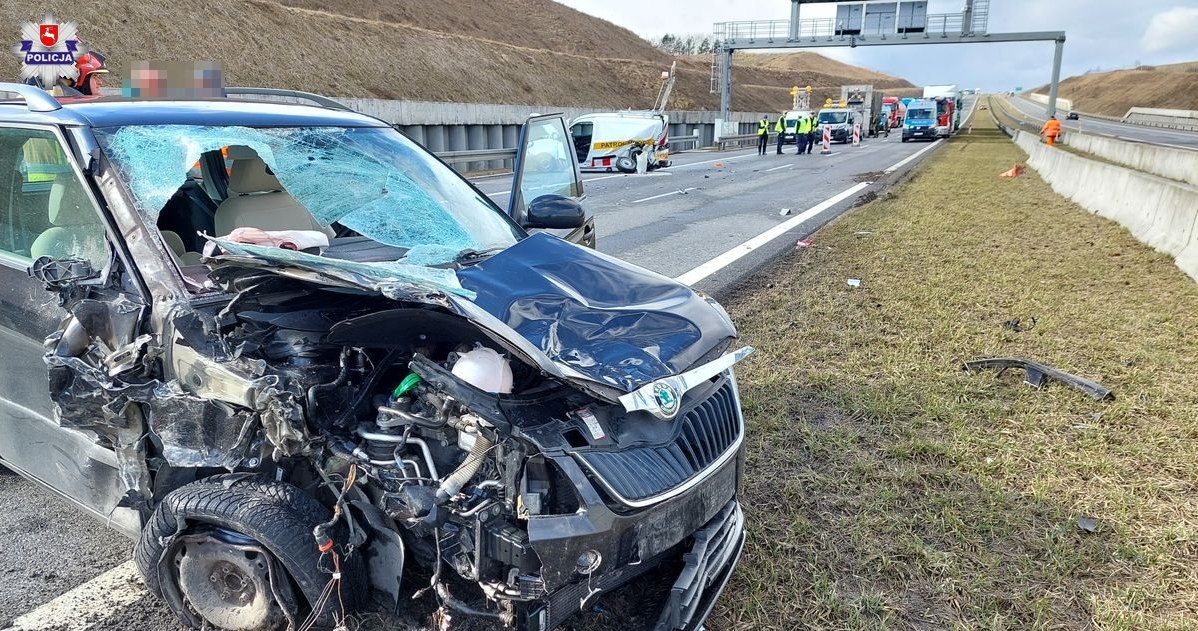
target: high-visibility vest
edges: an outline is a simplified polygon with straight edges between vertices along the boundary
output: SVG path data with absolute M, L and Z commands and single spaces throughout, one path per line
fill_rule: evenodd
M 785 128 L 785 119 L 784 115 L 780 116 L 775 126 L 775 131 L 779 133 L 784 132 Z
M 808 134 L 811 130 L 811 122 L 810 118 L 805 117 L 800 120 L 798 130 L 798 134 Z
M 766 119 L 762 119 L 759 123 L 757 134 L 760 136 L 764 136 L 768 135 L 768 122 Z

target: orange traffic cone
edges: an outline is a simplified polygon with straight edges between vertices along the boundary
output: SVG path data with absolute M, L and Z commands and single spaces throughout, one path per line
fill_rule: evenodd
M 1023 165 L 1016 163 L 1011 169 L 1007 171 L 1000 174 L 999 177 L 1018 177 L 1023 173 L 1024 169 Z

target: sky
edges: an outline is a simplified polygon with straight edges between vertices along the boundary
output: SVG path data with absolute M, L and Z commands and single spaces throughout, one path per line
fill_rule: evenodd
M 1198 0 L 990 0 L 989 33 L 1065 30 L 1066 37 L 1061 78 L 1081 74 L 1089 70 L 1124 68 L 1139 64 L 1161 64 L 1198 60 Z M 950 84 L 994 90 L 1030 89 L 1050 82 L 1053 50 L 1052 42 L 1013 43 L 816 49 L 820 54 L 903 77 L 917 85 Z M 711 34 L 714 21 L 789 20 L 791 3 L 787 0 L 557 0 L 561 3 L 615 23 L 645 37 L 658 37 L 665 33 Z M 963 0 L 929 0 L 928 13 L 960 13 Z M 803 5 L 802 18 L 834 17 L 835 5 Z

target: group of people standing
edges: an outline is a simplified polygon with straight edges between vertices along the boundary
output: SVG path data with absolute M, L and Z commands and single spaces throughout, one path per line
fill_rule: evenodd
M 794 132 L 797 149 L 796 155 L 809 154 L 818 141 L 819 125 L 814 115 L 800 117 L 796 122 Z M 757 132 L 758 138 L 758 155 L 766 155 L 768 144 L 770 126 L 768 118 L 763 116 L 759 123 Z M 783 152 L 784 139 L 788 127 L 788 123 L 783 113 L 773 126 L 777 136 L 777 148 L 776 153 L 780 156 Z

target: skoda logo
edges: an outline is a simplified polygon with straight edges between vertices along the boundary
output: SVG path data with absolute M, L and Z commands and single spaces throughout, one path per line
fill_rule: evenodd
M 679 409 L 680 398 L 676 389 L 670 384 L 663 382 L 654 383 L 654 399 L 661 413 L 669 419 L 676 415 Z

